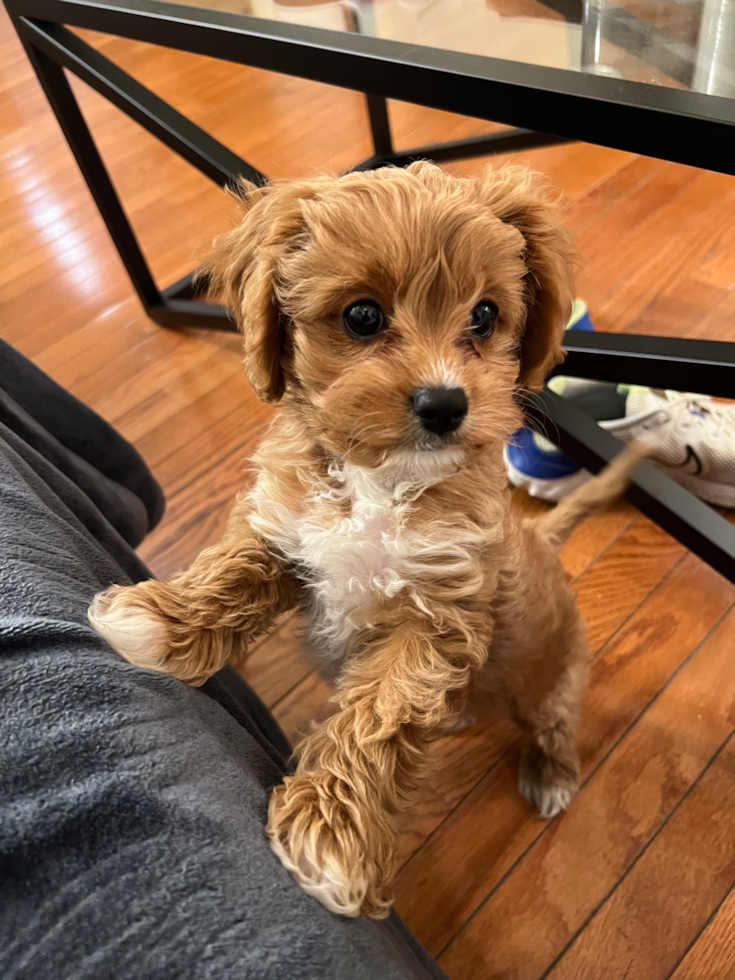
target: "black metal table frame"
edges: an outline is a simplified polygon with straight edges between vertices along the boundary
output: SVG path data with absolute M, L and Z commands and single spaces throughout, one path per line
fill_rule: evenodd
M 735 173 L 735 156 L 728 148 L 735 137 L 735 100 L 422 47 L 353 34 L 333 32 L 150 0 L 4 0 L 21 40 L 147 314 L 161 326 L 233 329 L 224 307 L 198 300 L 191 273 L 163 290 L 156 284 L 65 74 L 65 69 L 77 76 L 223 188 L 241 176 L 259 184 L 265 176 L 110 61 L 65 26 L 90 29 L 365 92 L 375 153 L 354 169 L 369 169 L 386 164 L 403 165 L 418 157 L 441 161 L 577 140 L 618 148 L 727 173 Z M 563 369 L 567 375 L 693 391 L 728 397 L 735 395 L 735 343 L 571 331 L 564 342 L 569 354 Z M 735 527 L 648 463 L 643 463 L 627 496 L 637 507 L 730 580 L 735 582 Z M 389 97 L 523 128 L 405 151 L 393 147 L 386 102 Z M 569 403 L 549 392 L 525 399 L 529 422 L 548 434 L 579 463 L 595 473 L 619 452 L 621 443 Z

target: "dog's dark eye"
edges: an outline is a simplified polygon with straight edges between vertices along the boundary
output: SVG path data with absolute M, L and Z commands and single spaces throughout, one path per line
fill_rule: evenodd
M 344 312 L 343 317 L 344 328 L 349 335 L 358 339 L 370 338 L 376 335 L 385 327 L 385 316 L 379 304 L 372 300 L 360 300 L 350 305 Z
M 475 336 L 481 339 L 486 339 L 490 337 L 495 330 L 498 313 L 498 309 L 496 305 L 489 301 L 483 300 L 475 306 L 472 312 L 470 323 L 470 333 Z

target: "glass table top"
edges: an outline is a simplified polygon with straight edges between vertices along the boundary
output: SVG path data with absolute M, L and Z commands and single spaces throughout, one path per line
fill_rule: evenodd
M 175 0 L 196 7 L 239 13 L 271 20 L 495 58 L 735 98 L 735 0 L 503 0 Z

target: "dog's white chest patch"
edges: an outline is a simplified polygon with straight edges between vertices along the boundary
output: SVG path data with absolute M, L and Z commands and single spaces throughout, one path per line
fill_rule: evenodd
M 411 533 L 405 526 L 406 506 L 395 502 L 389 488 L 372 480 L 357 468 L 351 468 L 339 474 L 344 480 L 338 489 L 325 489 L 307 500 L 301 514 L 282 522 L 281 533 L 272 540 L 288 558 L 304 570 L 304 576 L 312 595 L 312 636 L 317 645 L 332 656 L 340 657 L 347 642 L 357 626 L 355 613 L 369 603 L 371 596 L 379 594 L 389 598 L 399 593 L 407 584 L 401 566 L 410 546 Z
M 335 515 L 335 501 L 317 499 L 300 524 L 300 552 L 303 563 L 308 569 L 317 609 L 317 615 L 313 631 L 316 638 L 341 648 L 354 630 L 354 613 L 367 605 L 372 594 L 381 594 L 389 598 L 398 594 L 407 584 L 402 567 L 402 562 L 410 548 L 411 533 L 405 526 L 405 507 L 395 502 L 389 489 L 363 478 L 363 474 L 347 472 L 345 484 L 350 485 L 351 507 L 349 516 Z
M 413 502 L 427 486 L 441 478 L 438 466 L 443 460 L 434 461 L 435 475 L 422 472 L 419 484 L 399 467 L 376 471 L 346 464 L 332 473 L 336 485 L 321 488 L 306 500 L 299 514 L 284 511 L 253 494 L 256 509 L 252 524 L 290 560 L 304 570 L 304 579 L 312 593 L 312 638 L 329 656 L 340 658 L 351 635 L 365 620 L 355 614 L 377 597 L 391 598 L 406 589 L 422 607 L 420 581 L 429 561 L 433 572 L 450 573 L 457 570 L 456 562 L 470 559 L 464 542 L 456 542 L 452 527 L 441 524 L 422 534 L 409 527 L 407 520 Z

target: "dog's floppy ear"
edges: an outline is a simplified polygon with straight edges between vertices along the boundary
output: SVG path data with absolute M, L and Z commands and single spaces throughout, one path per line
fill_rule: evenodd
M 572 239 L 562 222 L 559 207 L 548 198 L 534 173 L 522 167 L 507 167 L 496 171 L 488 170 L 483 177 L 482 197 L 499 219 L 518 228 L 525 240 L 526 286 L 526 322 L 521 341 L 518 385 L 532 391 L 540 390 L 549 371 L 564 359 L 562 341 L 574 298 L 574 264 L 576 253 Z
M 286 332 L 284 318 L 278 304 L 279 269 L 282 259 L 297 246 L 299 233 L 304 229 L 299 200 L 315 193 L 309 185 L 296 183 L 259 187 L 242 181 L 235 193 L 245 212 L 240 224 L 215 238 L 210 255 L 203 262 L 202 273 L 210 278 L 212 291 L 221 291 L 225 302 L 234 312 L 237 324 L 244 337 L 244 366 L 248 379 L 259 398 L 267 402 L 279 401 L 285 391 Z

